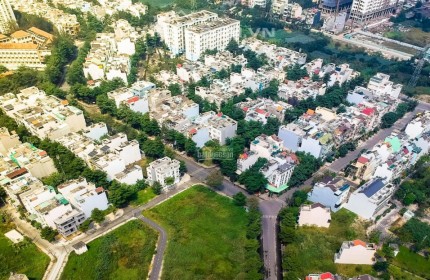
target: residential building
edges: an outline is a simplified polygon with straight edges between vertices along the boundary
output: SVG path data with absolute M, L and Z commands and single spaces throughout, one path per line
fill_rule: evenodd
M 60 193 L 71 203 L 74 208 L 79 210 L 84 213 L 86 219 L 91 216 L 93 209 L 106 210 L 108 207 L 108 202 L 107 198 L 106 193 L 103 187 L 97 187 L 92 183 L 88 183 L 85 178 L 81 177 L 81 178 L 69 181 L 62 184 L 57 187 L 59 193 Z
M 10 149 L 9 154 L 10 160 L 15 163 L 21 168 L 25 168 L 35 177 L 39 179 L 46 177 L 58 171 L 55 167 L 54 162 L 48 155 L 46 151 L 37 148 L 29 143 L 24 143 Z
M 21 143 L 18 136 L 15 131 L 9 132 L 7 128 L 5 127 L 0 127 L 0 153 L 1 155 L 6 156 L 9 154 L 9 150 L 14 147 L 20 145 Z
M 76 36 L 80 29 L 80 25 L 77 19 L 76 15 L 66 13 L 59 9 L 55 8 L 51 6 L 47 3 L 34 0 L 29 0 L 24 2 L 20 0 L 9 0 L 15 10 L 26 13 L 42 17 L 53 24 L 60 33 L 64 33 L 72 36 Z
M 180 180 L 180 173 L 179 171 L 180 167 L 180 163 L 178 160 L 169 158 L 170 157 L 163 157 L 165 158 L 158 159 L 150 163 L 147 169 L 147 174 L 149 183 L 152 184 L 156 182 L 160 183 L 163 188 L 170 187 L 166 183 L 166 178 L 173 178 L 174 184 L 178 183 Z
M 297 81 L 288 80 L 283 82 L 279 85 L 278 92 L 278 98 L 288 101 L 293 102 L 306 99 L 310 97 L 315 98 L 320 95 L 324 95 L 326 91 L 327 87 L 323 82 L 317 81 L 313 81 L 307 77 L 304 78 Z
M 254 37 L 250 37 L 242 40 L 241 45 L 245 50 L 249 49 L 255 52 L 259 55 L 264 54 L 268 60 L 270 65 L 281 70 L 282 70 L 287 66 L 298 64 L 302 65 L 306 63 L 306 59 L 307 55 L 304 53 L 294 51 L 283 47 L 279 47 L 274 44 L 259 40 Z
M 75 209 L 72 209 L 63 214 L 54 220 L 55 227 L 58 231 L 61 234 L 66 237 L 78 231 L 80 226 L 87 218 L 86 218 L 84 213 L 79 211 Z
M 347 202 L 344 207 L 350 211 L 355 213 L 362 218 L 371 220 L 375 219 L 376 215 L 381 212 L 388 203 L 394 193 L 395 189 L 394 186 L 388 183 L 380 178 L 376 178 L 359 187 L 358 189 L 351 194 Z
M 213 140 L 217 140 L 221 145 L 225 145 L 227 139 L 232 138 L 236 136 L 237 126 L 237 122 L 228 116 L 221 113 L 216 114 L 210 111 L 207 115 L 211 116 L 207 123 L 209 130 L 209 137 Z
M 421 115 L 418 116 L 408 123 L 405 129 L 405 134 L 411 139 L 417 138 L 421 137 L 424 133 L 428 133 L 430 130 L 430 112 L 427 111 Z
M 228 18 L 220 18 L 215 20 L 198 24 L 185 29 L 185 50 L 186 58 L 192 61 L 198 60 L 203 53 L 207 50 L 211 50 L 215 49 L 220 50 L 224 50 L 225 48 L 232 39 L 239 41 L 240 33 L 240 21 Z
M 319 203 L 315 203 L 311 205 L 304 205 L 300 207 L 299 219 L 298 222 L 299 226 L 312 226 L 328 228 L 330 226 L 331 218 L 330 208 L 327 207 Z
M 340 10 L 341 10 L 349 8 L 352 4 L 353 0 L 341 0 L 337 1 L 333 0 L 323 0 L 321 4 L 321 8 L 323 12 L 328 13 L 335 12 L 338 6 Z
M 94 123 L 83 130 L 82 132 L 85 137 L 89 138 L 94 141 L 100 141 L 102 137 L 107 137 L 108 135 L 108 131 L 107 127 L 105 123 Z
M 286 5 L 283 12 L 283 17 L 284 19 L 289 21 L 290 20 L 297 19 L 301 18 L 302 14 L 302 7 L 297 3 L 290 3 Z
M 355 240 L 353 241 L 347 241 L 343 242 L 339 252 L 335 254 L 334 261 L 335 263 L 346 264 L 353 264 L 374 265 L 375 261 L 376 246 L 371 243 L 367 243 L 360 240 Z
M 192 13 L 184 16 L 180 16 L 173 12 L 166 13 L 157 15 L 157 24 L 156 28 L 161 36 L 162 40 L 166 43 L 172 54 L 173 55 L 177 55 L 181 53 L 185 52 L 186 48 L 185 31 L 192 26 L 211 21 L 218 19 L 218 14 L 203 10 L 198 12 Z
M 332 211 L 335 212 L 342 208 L 344 204 L 347 200 L 350 189 L 350 183 L 342 178 L 337 178 L 325 177 L 320 181 L 314 184 L 313 188 L 308 194 L 308 200 L 309 200 L 315 203 L 319 203 L 327 207 Z
M 37 179 L 30 174 L 25 168 L 20 168 L 18 169 L 14 168 L 8 169 L 4 169 L 5 166 L 3 165 L 4 161 L 0 161 L 1 164 L 0 167 L 2 171 L 6 171 L 4 175 L 1 176 L 0 184 L 5 190 L 8 195 L 9 199 L 9 203 L 16 208 L 23 205 L 22 201 L 20 197 L 21 194 L 30 190 L 39 188 L 43 186 L 42 182 Z
M 332 273 L 328 272 L 324 273 L 318 274 L 310 274 L 307 276 L 306 276 L 305 280 L 342 280 L 342 277 L 338 275 L 333 275 Z
M 131 109 L 132 111 L 144 114 L 149 112 L 148 97 L 147 92 L 150 90 L 155 88 L 155 84 L 145 81 L 138 81 L 133 84 L 130 88 L 125 87 L 119 88 L 115 90 L 108 93 L 108 98 L 114 100 L 118 109 L 122 105 L 123 105 Z
M 24 126 L 34 135 L 42 139 L 47 138 L 51 140 L 57 139 L 71 132 L 76 132 L 85 128 L 86 124 L 84 116 L 82 111 L 74 106 L 70 106 L 67 100 L 62 100 L 54 96 L 48 96 L 44 91 L 34 87 L 23 89 L 16 95 L 11 93 L 6 94 L 0 97 L 0 107 L 7 115 L 15 120 L 19 124 Z
M 361 24 L 372 20 L 381 17 L 389 17 L 392 13 L 398 1 L 392 0 L 387 1 L 383 0 L 372 1 L 370 0 L 353 0 L 352 5 L 350 18 L 355 22 Z
M 267 0 L 241 0 L 241 4 L 248 7 L 253 8 L 256 6 L 263 8 L 266 8 L 267 2 Z
M 0 35 L 1 33 L 6 34 L 8 34 L 13 26 L 16 25 L 16 19 L 11 6 L 9 2 L 9 0 L 1 0 L 0 3 Z
M 272 8 L 272 13 L 279 16 L 283 14 L 286 6 L 287 6 L 289 1 L 287 0 L 274 0 L 273 2 L 272 0 L 272 5 L 271 10 Z
M 396 100 L 399 96 L 402 88 L 402 84 L 395 84 L 391 81 L 389 80 L 390 76 L 386 74 L 381 73 L 377 73 L 376 75 L 371 78 L 370 79 L 367 87 L 368 89 L 373 91 L 375 95 L 379 96 L 383 96 L 387 95 Z
M 266 124 L 269 118 L 277 118 L 281 124 L 284 120 L 286 110 L 293 108 L 291 105 L 285 102 L 280 101 L 276 102 L 270 99 L 258 99 L 254 100 L 247 98 L 248 99 L 235 105 L 241 108 L 245 113 L 245 121 L 257 121 Z

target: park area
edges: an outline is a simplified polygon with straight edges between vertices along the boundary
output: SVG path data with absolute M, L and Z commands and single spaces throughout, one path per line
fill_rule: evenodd
M 245 256 L 247 243 L 246 234 L 248 218 L 244 208 L 235 206 L 230 199 L 222 196 L 203 186 L 194 186 L 152 209 L 143 213 L 144 215 L 154 220 L 165 228 L 168 233 L 168 245 L 164 259 L 162 279 L 242 279 L 247 263 Z
M 105 279 L 120 280 L 146 279 L 151 261 L 155 252 L 155 248 L 158 237 L 156 232 L 139 220 L 134 220 L 114 230 L 108 234 L 93 241 L 88 244 L 88 251 L 81 255 L 77 255 L 72 252 L 61 276 L 61 280 L 77 279 L 77 275 L 80 280 L 91 280 L 96 279 L 101 280 Z
M 29 279 L 42 279 L 50 260 L 48 256 L 41 251 L 28 239 L 16 244 L 9 240 L 4 234 L 10 230 L 14 229 L 13 224 L 8 221 L 8 218 L 5 218 L 1 212 L 0 215 L 0 280 L 9 279 L 11 272 L 22 274 L 26 274 Z
M 411 251 L 407 248 L 401 245 L 399 254 L 393 259 L 392 264 L 413 274 L 417 275 L 426 279 L 430 279 L 430 260 L 425 258 L 417 253 Z

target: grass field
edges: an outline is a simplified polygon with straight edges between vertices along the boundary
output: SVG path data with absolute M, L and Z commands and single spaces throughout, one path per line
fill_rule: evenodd
M 156 196 L 156 195 L 151 188 L 148 187 L 143 190 L 139 191 L 135 200 L 130 203 L 133 205 L 141 205 L 146 203 Z
M 319 271 L 328 271 L 350 277 L 360 274 L 373 274 L 375 273 L 370 265 L 347 265 L 334 263 L 334 255 L 339 249 L 343 241 L 358 239 L 365 241 L 365 231 L 366 225 L 356 219 L 356 215 L 342 208 L 339 212 L 333 213 L 330 227 L 328 229 L 313 227 L 301 227 L 297 229 L 297 239 L 294 243 L 287 246 L 284 253 L 284 262 L 294 263 L 297 272 L 303 278 L 307 275 Z
M 426 279 L 430 279 L 430 260 L 426 259 L 423 257 L 411 251 L 407 248 L 402 246 L 399 253 L 393 260 L 393 264 L 419 276 L 420 276 Z
M 167 6 L 171 4 L 174 4 L 175 0 L 141 0 L 139 1 L 143 3 L 152 6 L 163 7 Z
M 61 278 L 64 280 L 68 279 L 91 280 L 96 279 L 101 280 L 105 279 L 116 280 L 146 279 L 149 271 L 149 266 L 155 251 L 155 247 L 157 239 L 157 235 L 155 231 L 148 227 L 142 222 L 138 220 L 134 220 L 116 229 L 110 233 L 89 243 L 87 252 L 81 255 L 77 255 L 73 252 L 70 256 Z
M 24 241 L 25 245 L 23 245 L 18 249 L 9 239 L 4 236 L 4 234 L 13 228 L 13 224 L 8 223 L 6 224 L 2 221 L 0 224 L 0 280 L 9 279 L 10 273 L 11 272 L 26 274 L 29 279 L 42 279 L 50 260 L 48 256 L 41 251 L 30 241 Z
M 155 220 L 165 227 L 168 232 L 168 243 L 163 268 L 163 279 L 240 279 L 246 265 L 245 256 L 247 217 L 245 210 L 232 204 L 231 200 L 216 193 L 202 186 L 196 186 L 179 194 L 171 199 L 144 213 L 147 216 Z
M 430 40 L 430 33 L 422 31 L 421 29 L 417 28 L 412 28 L 407 32 L 394 31 L 386 32 L 384 35 L 385 37 L 403 42 L 411 44 L 422 47 L 424 47 L 426 43 Z

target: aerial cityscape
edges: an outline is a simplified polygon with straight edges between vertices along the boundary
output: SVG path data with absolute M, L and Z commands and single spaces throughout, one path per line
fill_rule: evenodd
M 0 280 L 297 280 L 430 280 L 430 2 L 426 0 L 5 0 L 0 0 Z

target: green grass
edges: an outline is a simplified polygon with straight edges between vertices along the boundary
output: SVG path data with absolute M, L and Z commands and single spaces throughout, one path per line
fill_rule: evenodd
M 147 188 L 138 192 L 137 195 L 136 199 L 131 202 L 134 205 L 141 205 L 146 203 L 155 197 L 156 197 L 156 195 L 151 188 Z
M 116 229 L 110 233 L 89 243 L 88 246 L 88 251 L 81 255 L 77 255 L 72 252 L 62 275 L 60 279 L 77 279 L 81 280 L 106 279 L 124 280 L 135 279 L 146 279 L 149 271 L 149 266 L 155 252 L 155 248 L 157 240 L 157 233 L 139 220 L 134 220 Z
M 175 0 L 140 0 L 142 3 L 150 5 L 150 6 L 163 7 L 173 4 L 174 4 Z
M 427 41 L 430 40 L 430 33 L 424 31 L 418 28 L 409 28 L 411 29 L 407 32 L 394 31 L 386 32 L 384 35 L 385 37 L 403 42 L 415 45 L 422 47 L 424 47 Z
M 370 265 L 356 265 L 334 264 L 334 255 L 339 249 L 343 241 L 359 239 L 366 241 L 365 236 L 365 231 L 366 225 L 358 221 L 355 214 L 345 209 L 332 213 L 332 220 L 329 229 L 313 227 L 299 227 L 296 232 L 297 239 L 294 243 L 287 246 L 284 252 L 284 266 L 288 263 L 294 263 L 295 268 L 301 278 L 304 278 L 306 275 L 320 271 L 328 271 L 350 277 L 360 274 L 373 274 L 375 273 Z
M 393 259 L 393 264 L 410 272 L 427 279 L 430 279 L 430 260 L 426 259 L 417 253 L 411 252 L 408 248 L 401 246 L 399 254 Z
M 400 268 L 393 265 L 390 265 L 388 271 L 390 275 L 391 276 L 392 276 L 394 280 L 422 280 L 422 278 L 417 277 L 407 272 Z
M 22 242 L 19 249 L 3 234 L 14 228 L 14 225 L 10 223 L 6 224 L 2 221 L 0 225 L 0 280 L 9 279 L 10 273 L 11 272 L 26 274 L 29 279 L 42 279 L 50 260 L 48 256 L 38 249 L 31 241 L 27 240 Z
M 246 265 L 245 256 L 247 217 L 245 210 L 232 204 L 230 199 L 219 195 L 203 186 L 196 186 L 179 194 L 171 199 L 144 213 L 147 216 L 155 220 L 164 226 L 168 232 L 168 245 L 164 260 L 163 279 L 241 279 Z

